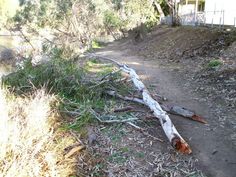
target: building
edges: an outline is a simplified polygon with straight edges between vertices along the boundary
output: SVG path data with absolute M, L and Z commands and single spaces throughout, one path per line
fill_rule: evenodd
M 182 25 L 198 25 L 202 24 L 211 25 L 217 25 L 222 26 L 227 25 L 232 26 L 236 26 L 236 0 L 180 0 L 178 3 L 178 13 Z

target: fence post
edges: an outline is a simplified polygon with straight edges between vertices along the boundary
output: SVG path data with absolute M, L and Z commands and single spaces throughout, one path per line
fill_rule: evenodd
M 219 25 L 219 29 L 221 29 L 221 16 L 220 18 Z
M 219 26 L 219 28 L 220 30 L 222 26 L 222 22 L 223 10 L 221 10 L 220 13 Z
M 224 17 L 225 13 L 224 15 L 225 10 L 223 10 L 223 29 L 224 27 Z
M 203 25 L 206 26 L 206 12 L 203 12 L 203 16 L 204 20 Z
M 234 17 L 234 27 L 236 27 L 236 17 Z

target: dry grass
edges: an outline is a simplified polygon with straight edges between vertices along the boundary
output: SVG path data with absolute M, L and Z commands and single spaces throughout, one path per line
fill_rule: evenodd
M 0 130 L 1 134 L 0 143 L 0 176 L 12 177 L 17 176 L 17 177 L 30 176 L 68 176 L 73 174 L 73 169 L 74 159 L 65 159 L 63 155 L 64 148 L 72 144 L 74 139 L 64 133 L 58 131 L 58 127 L 59 123 L 56 119 L 57 112 L 51 108 L 55 105 L 56 101 L 55 97 L 47 94 L 42 90 L 37 91 L 32 95 L 28 97 L 22 97 L 14 96 L 4 89 L 0 88 Z M 62 138 L 62 134 L 66 136 Z

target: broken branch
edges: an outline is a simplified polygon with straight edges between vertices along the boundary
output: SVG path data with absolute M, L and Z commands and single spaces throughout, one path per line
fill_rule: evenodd
M 163 104 L 160 104 L 161 108 L 165 111 L 171 114 L 173 114 L 181 116 L 187 118 L 191 120 L 197 121 L 204 124 L 208 124 L 207 123 L 201 116 L 195 114 L 195 112 L 183 107 L 174 105 L 174 106 L 167 105 Z M 107 91 L 106 93 L 111 96 L 114 96 L 118 98 L 122 99 L 126 101 L 130 101 L 145 105 L 144 101 L 138 98 L 133 97 L 123 96 L 119 94 L 114 91 Z
M 141 99 L 133 97 L 123 96 L 114 91 L 106 91 L 106 95 L 107 93 L 108 95 L 116 97 L 124 100 L 127 101 L 138 102 L 136 103 L 144 104 L 145 105 L 144 101 Z
M 152 98 L 149 92 L 139 77 L 136 73 L 135 70 L 127 66 L 128 65 L 121 64 L 111 59 L 106 57 L 102 57 L 93 55 L 93 56 L 112 61 L 118 65 L 122 71 L 128 73 L 135 86 L 141 93 L 143 98 L 143 102 L 152 110 L 154 115 L 158 118 L 165 133 L 171 144 L 176 150 L 186 154 L 190 154 L 192 151 L 187 143 L 181 136 L 176 129 L 168 115 L 161 107 L 159 103 Z
M 123 65 L 119 67 L 125 72 L 129 74 L 134 84 L 137 88 L 142 94 L 144 103 L 154 112 L 153 114 L 158 118 L 165 133 L 172 145 L 175 149 L 183 153 L 185 153 L 189 154 L 192 152 L 188 144 L 187 143 L 181 136 L 176 129 L 168 115 L 161 107 L 159 103 L 152 98 L 149 92 L 136 73 L 134 69 L 130 68 L 126 65 Z
M 128 122 L 126 123 L 140 131 L 145 135 L 154 139 L 155 140 L 162 142 L 164 142 L 162 139 L 155 137 L 144 131 L 144 129 L 130 122 Z
M 124 112 L 129 111 L 135 109 L 133 107 L 129 106 L 122 108 L 118 108 L 113 111 L 115 112 Z

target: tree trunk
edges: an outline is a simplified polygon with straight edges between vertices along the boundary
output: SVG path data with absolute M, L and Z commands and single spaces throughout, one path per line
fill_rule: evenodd
M 161 7 L 160 3 L 159 3 L 155 0 L 153 1 L 155 2 L 153 2 L 158 11 L 160 15 L 160 19 L 165 17 L 164 13 Z

